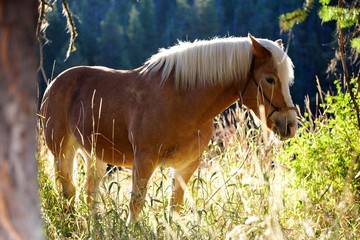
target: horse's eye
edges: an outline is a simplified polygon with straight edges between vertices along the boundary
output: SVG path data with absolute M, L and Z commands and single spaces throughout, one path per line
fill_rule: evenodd
M 267 83 L 271 84 L 271 85 L 275 84 L 275 81 L 273 77 L 266 77 L 265 79 Z

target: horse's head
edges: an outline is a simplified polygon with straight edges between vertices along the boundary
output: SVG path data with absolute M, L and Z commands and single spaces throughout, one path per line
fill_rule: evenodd
M 256 39 L 249 34 L 249 38 L 252 45 L 253 56 L 250 70 L 246 84 L 242 90 L 241 97 L 244 104 L 249 108 L 261 119 L 261 114 L 259 109 L 260 105 L 264 106 L 266 122 L 267 126 L 284 139 L 290 138 L 294 136 L 297 129 L 297 113 L 291 98 L 289 88 L 293 78 L 293 66 L 291 60 L 284 51 L 281 40 L 273 42 L 265 39 Z

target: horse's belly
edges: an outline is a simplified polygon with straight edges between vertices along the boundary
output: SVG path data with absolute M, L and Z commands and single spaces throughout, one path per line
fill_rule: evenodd
M 131 144 L 127 141 L 119 141 L 119 140 L 115 143 L 106 138 L 99 135 L 99 137 L 92 140 L 93 143 L 85 146 L 86 151 L 89 153 L 95 152 L 97 159 L 112 165 L 128 167 L 132 167 L 133 161 L 134 156 Z
M 96 155 L 98 159 L 103 161 L 109 164 L 119 166 L 127 167 L 131 168 L 133 164 L 133 153 L 131 152 L 126 151 L 122 151 L 118 149 L 113 149 L 115 150 L 109 149 L 105 150 L 104 148 L 98 148 L 97 151 Z

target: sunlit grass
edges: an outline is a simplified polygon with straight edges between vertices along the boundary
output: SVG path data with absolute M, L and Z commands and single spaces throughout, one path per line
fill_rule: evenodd
M 120 170 L 108 173 L 102 183 L 101 193 L 97 213 L 92 213 L 90 207 L 84 202 L 85 197 L 81 185 L 83 175 L 79 174 L 78 181 L 78 196 L 76 202 L 76 211 L 71 214 L 67 212 L 67 202 L 55 192 L 53 182 L 52 159 L 40 137 L 38 158 L 40 164 L 39 169 L 40 195 L 42 202 L 42 214 L 45 224 L 45 232 L 48 239 L 224 239 L 332 239 L 336 238 L 353 239 L 359 236 L 359 197 L 356 191 L 347 184 L 340 184 L 329 189 L 319 189 L 306 178 L 299 178 L 298 171 L 293 166 L 294 161 L 304 161 L 304 159 L 294 159 L 287 149 L 290 142 L 281 142 L 271 135 L 268 141 L 264 143 L 264 132 L 254 126 L 245 113 L 237 108 L 227 119 L 219 118 L 216 122 L 217 127 L 216 136 L 204 154 L 200 168 L 196 171 L 187 186 L 183 210 L 179 214 L 170 210 L 168 205 L 172 184 L 171 169 L 158 169 L 150 181 L 145 205 L 138 222 L 126 227 L 126 221 L 131 190 L 131 172 L 127 170 Z M 315 201 L 313 195 L 322 195 L 326 190 L 325 200 L 319 197 L 319 201 Z M 322 172 L 317 172 L 320 179 Z M 348 197 L 353 198 L 347 202 Z

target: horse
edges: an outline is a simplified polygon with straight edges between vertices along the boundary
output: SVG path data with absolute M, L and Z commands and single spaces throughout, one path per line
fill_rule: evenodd
M 74 156 L 81 150 L 87 166 L 87 172 L 84 186 L 87 193 L 87 202 L 91 203 L 99 191 L 99 184 L 106 172 L 107 164 L 132 168 L 132 186 L 127 223 L 136 222 L 144 205 L 148 182 L 155 169 L 160 166 L 174 168 L 174 184 L 169 205 L 180 212 L 184 197 L 184 190 L 190 178 L 199 166 L 202 153 L 207 147 L 212 136 L 214 118 L 232 104 L 238 100 L 260 118 L 259 108 L 262 104 L 267 118 L 262 122 L 282 139 L 293 138 L 297 129 L 297 113 L 291 98 L 289 87 L 294 81 L 293 63 L 284 50 L 282 40 L 273 41 L 266 39 L 256 38 L 249 34 L 247 37 L 236 37 L 216 38 L 191 42 L 180 42 L 168 49 L 161 49 L 141 66 L 132 70 L 118 70 L 97 66 L 77 66 L 64 71 L 48 85 L 43 98 L 40 111 L 43 118 L 45 142 L 54 156 L 54 165 L 57 189 L 68 199 L 73 199 L 76 191 L 72 180 Z

